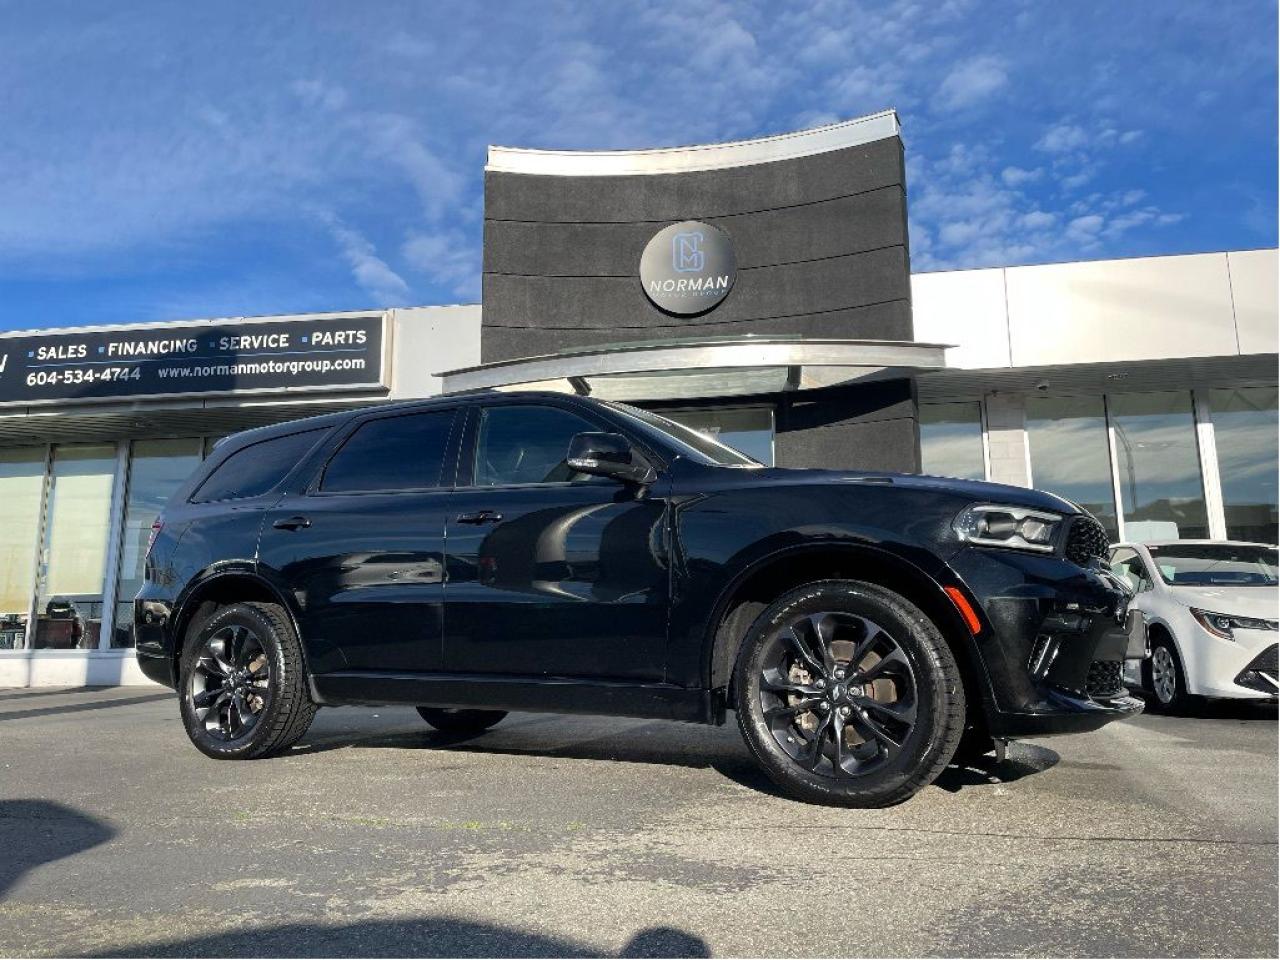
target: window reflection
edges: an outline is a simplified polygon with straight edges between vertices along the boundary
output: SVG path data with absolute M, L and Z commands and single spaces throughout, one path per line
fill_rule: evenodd
M 1226 517 L 1228 539 L 1273 543 L 1277 543 L 1277 388 L 1218 389 L 1210 391 L 1210 403 Z
M 146 550 L 152 525 L 169 498 L 201 462 L 202 442 L 197 438 L 185 439 L 143 440 L 132 442 L 125 514 L 118 571 L 116 614 L 111 647 L 133 647 L 132 599 L 141 588 Z
M 716 408 L 696 410 L 662 410 L 661 415 L 701 433 L 705 434 L 767 466 L 774 466 L 774 410 L 770 407 L 748 408 Z
M 1027 426 L 1033 486 L 1057 494 L 1082 506 L 1102 522 L 1114 540 L 1118 534 L 1104 404 L 1100 396 L 1077 398 L 1029 398 L 1027 402 Z
M 1190 393 L 1109 394 L 1108 402 L 1116 439 L 1117 470 L 1126 527 L 1125 538 L 1131 540 L 1208 538 L 1208 527 Z
M 980 406 L 977 402 L 928 403 L 920 406 L 920 430 L 922 469 L 925 474 L 970 479 L 985 479 L 985 471 Z
M 39 533 L 39 512 L 44 480 L 46 451 L 42 448 L 0 449 L 0 650 L 20 649 L 24 646 L 30 603 L 34 586 L 35 570 L 34 562 Z
M 34 646 L 39 649 L 92 649 L 98 646 L 103 600 L 102 594 L 108 545 L 111 496 L 116 467 L 115 445 L 68 445 L 54 448 L 37 577 L 37 621 Z

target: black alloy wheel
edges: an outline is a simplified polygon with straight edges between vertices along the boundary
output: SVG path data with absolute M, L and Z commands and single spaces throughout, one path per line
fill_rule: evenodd
M 832 610 L 795 616 L 774 635 L 760 674 L 761 707 L 777 746 L 806 770 L 835 779 L 864 776 L 883 766 L 899 753 L 913 731 L 917 718 L 915 674 L 903 649 L 881 625 L 858 614 Z
M 297 741 L 309 727 L 317 708 L 308 696 L 301 646 L 283 609 L 277 605 L 257 602 L 231 604 L 218 610 L 188 635 L 181 662 L 180 708 L 189 738 L 204 754 L 220 759 L 252 759 L 283 751 Z
M 850 581 L 824 581 L 796 589 L 775 602 L 756 622 L 743 645 L 735 675 L 735 702 L 744 738 L 767 773 L 789 793 L 806 800 L 854 806 L 881 806 L 902 801 L 933 780 L 954 755 L 965 725 L 965 697 L 954 657 L 935 625 L 908 600 L 878 586 Z
M 193 709 L 208 735 L 230 743 L 247 734 L 258 721 L 272 695 L 270 662 L 260 638 L 249 627 L 230 623 L 204 639 L 189 681 Z

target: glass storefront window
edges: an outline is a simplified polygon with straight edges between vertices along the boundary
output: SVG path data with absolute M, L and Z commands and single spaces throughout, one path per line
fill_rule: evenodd
M 767 466 L 774 466 L 774 410 L 769 407 L 747 408 L 714 408 L 695 410 L 662 410 L 662 415 L 694 430 L 706 434 Z
M 1277 496 L 1278 446 L 1277 439 L 1277 388 L 1212 389 L 1209 397 L 1225 511 L 1227 539 L 1277 544 L 1278 523 Z
M 110 645 L 114 647 L 133 647 L 132 600 L 142 586 L 146 550 L 152 524 L 169 498 L 201 463 L 202 441 L 198 438 L 185 439 L 141 440 L 132 442 L 127 487 L 127 494 L 118 570 L 116 615 Z
M 30 605 L 35 579 L 35 556 L 39 535 L 40 506 L 45 474 L 46 449 L 42 448 L 0 449 L 0 650 L 20 649 L 24 646 Z
M 54 448 L 46 503 L 38 570 L 35 645 L 36 649 L 92 649 L 98 646 L 109 535 L 111 498 L 117 458 L 115 445 L 68 445 Z
M 1108 395 L 1110 421 L 1115 433 L 1118 477 L 1128 540 L 1208 538 L 1209 533 L 1190 393 L 1181 392 Z
M 925 474 L 970 479 L 986 479 L 980 406 L 975 402 L 921 404 L 919 417 L 922 469 Z
M 1027 399 L 1026 418 L 1033 487 L 1057 494 L 1082 506 L 1101 521 L 1114 540 L 1118 533 L 1104 403 L 1101 397 L 1061 398 L 1032 397 Z

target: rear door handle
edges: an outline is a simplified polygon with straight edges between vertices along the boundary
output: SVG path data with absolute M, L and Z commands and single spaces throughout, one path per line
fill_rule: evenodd
M 456 523 L 477 525 L 489 523 L 496 523 L 502 521 L 502 515 L 496 511 L 488 510 L 482 510 L 477 512 L 460 514 L 456 519 Z
M 274 521 L 273 527 L 277 529 L 288 530 L 293 530 L 309 528 L 311 526 L 311 522 L 309 518 L 302 516 L 294 516 Z

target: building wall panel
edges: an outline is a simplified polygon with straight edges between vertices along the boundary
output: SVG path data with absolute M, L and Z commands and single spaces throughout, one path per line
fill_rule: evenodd
M 992 269 L 916 274 L 911 278 L 913 324 L 916 340 L 955 345 L 947 353 L 947 367 L 968 369 L 1006 367 L 1011 364 L 1008 314 L 1005 293 L 1004 269 Z
M 1227 254 L 1240 352 L 1245 354 L 1274 353 L 1280 351 L 1280 334 L 1278 292 L 1280 281 L 1277 250 L 1265 250 L 1233 252 Z
M 1013 366 L 1108 362 L 1194 356 L 1224 356 L 1237 352 L 1226 254 L 1211 254 L 1007 268 L 1006 277 Z

